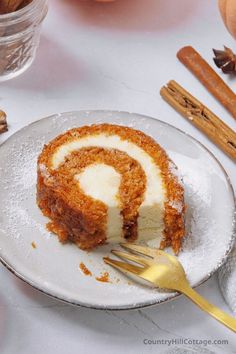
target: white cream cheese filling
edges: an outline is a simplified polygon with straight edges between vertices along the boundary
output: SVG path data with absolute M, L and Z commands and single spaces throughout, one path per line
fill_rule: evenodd
M 147 181 L 144 200 L 139 210 L 138 225 L 138 240 L 146 240 L 154 238 L 161 237 L 163 232 L 164 226 L 163 218 L 164 212 L 164 204 L 166 196 L 159 167 L 155 163 L 152 157 L 138 146 L 130 141 L 123 140 L 117 135 L 96 134 L 78 139 L 61 145 L 52 157 L 51 165 L 53 169 L 57 169 L 69 154 L 84 147 L 98 147 L 110 149 L 117 149 L 126 153 L 132 158 L 139 162 L 145 173 Z M 107 237 L 110 242 L 118 242 L 123 240 L 122 233 L 122 220 L 120 216 L 119 200 L 117 199 L 118 183 L 120 183 L 120 178 L 116 175 L 119 175 L 112 167 L 101 164 L 95 164 L 86 168 L 81 174 L 75 176 L 79 181 L 84 193 L 102 201 L 108 206 L 108 214 Z M 84 182 L 88 178 L 90 182 Z M 116 198 L 117 204 L 114 202 Z M 111 181 L 111 186 L 108 185 Z
M 107 231 L 108 236 L 109 234 L 109 241 L 114 243 L 121 234 L 122 236 L 122 228 L 123 222 L 122 218 L 120 214 L 120 204 L 118 195 L 119 191 L 119 187 L 121 182 L 121 175 L 112 167 L 105 164 L 98 164 L 96 163 L 85 168 L 81 173 L 76 175 L 75 177 L 79 182 L 80 186 L 86 195 L 90 196 L 95 199 L 101 201 L 108 206 Z

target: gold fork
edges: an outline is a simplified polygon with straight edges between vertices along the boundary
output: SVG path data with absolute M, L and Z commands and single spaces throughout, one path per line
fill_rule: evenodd
M 108 257 L 104 257 L 104 262 L 116 268 L 126 274 L 131 274 L 143 279 L 155 285 L 156 287 L 165 289 L 178 291 L 184 294 L 189 298 L 197 305 L 227 327 L 235 332 L 236 332 L 236 319 L 232 317 L 207 301 L 194 290 L 190 286 L 185 274 L 184 268 L 175 256 L 170 255 L 163 251 L 134 244 L 122 243 L 121 246 L 132 253 L 129 253 L 116 250 L 112 250 L 111 252 L 122 259 L 137 263 L 142 266 L 138 266 L 131 263 L 122 262 Z

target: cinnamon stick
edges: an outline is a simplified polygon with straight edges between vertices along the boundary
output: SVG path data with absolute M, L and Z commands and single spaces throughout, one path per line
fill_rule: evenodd
M 236 118 L 236 95 L 213 69 L 201 56 L 194 48 L 190 46 L 186 46 L 179 50 L 177 54 L 178 59 L 194 74 L 212 95 L 231 113 L 234 118 Z
M 8 130 L 6 118 L 6 113 L 0 110 L 0 134 L 7 131 Z
M 172 80 L 167 85 L 162 87 L 160 91 L 161 96 L 175 109 L 186 118 L 195 126 L 200 130 L 230 157 L 234 160 L 236 160 L 236 133 L 210 110 L 187 91 L 176 82 Z

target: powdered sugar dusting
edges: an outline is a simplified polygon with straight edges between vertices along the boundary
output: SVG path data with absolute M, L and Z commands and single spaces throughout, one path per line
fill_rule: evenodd
M 215 187 L 212 183 L 213 179 L 217 172 L 212 167 L 208 168 L 205 159 L 194 160 L 185 156 L 175 153 L 170 153 L 171 157 L 177 165 L 183 181 L 185 190 L 185 201 L 187 206 L 186 219 L 186 236 L 183 245 L 183 250 L 179 257 L 186 270 L 188 277 L 192 284 L 196 281 L 197 274 L 203 274 L 206 269 L 206 260 L 207 258 L 209 268 L 214 266 L 217 257 L 227 247 L 223 234 L 226 233 L 232 235 L 232 222 L 226 226 L 214 217 L 211 214 L 211 208 L 217 209 L 216 192 Z M 228 211 L 231 215 L 231 220 L 233 220 L 233 208 L 226 210 L 220 212 L 220 218 L 223 220 Z
M 169 201 L 168 205 L 169 203 L 169 207 L 170 206 L 175 209 L 177 209 L 175 210 L 179 213 L 182 213 L 183 209 L 183 204 L 179 202 L 175 201 Z

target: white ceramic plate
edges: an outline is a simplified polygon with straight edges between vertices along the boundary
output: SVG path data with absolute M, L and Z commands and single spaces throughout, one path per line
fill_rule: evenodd
M 166 301 L 178 295 L 177 293 L 160 291 L 129 282 L 127 278 L 103 263 L 102 256 L 108 255 L 112 246 L 103 246 L 90 253 L 82 251 L 72 244 L 63 245 L 59 243 L 57 237 L 49 233 L 45 228 L 47 219 L 43 217 L 35 202 L 36 172 L 36 162 L 43 145 L 59 134 L 71 128 L 88 124 L 105 122 L 125 125 L 139 129 L 150 135 L 164 147 L 178 167 L 185 186 L 187 209 L 186 224 L 187 234 L 182 251 L 179 256 L 192 286 L 200 284 L 211 276 L 225 260 L 233 242 L 234 196 L 229 180 L 224 170 L 211 153 L 198 142 L 186 134 L 163 122 L 136 114 L 123 112 L 99 111 L 81 111 L 54 115 L 31 124 L 10 137 L 0 148 L 0 208 L 0 255 L 2 263 L 23 280 L 49 295 L 74 304 L 103 309 L 125 309 L 142 307 Z M 110 283 L 101 283 L 94 278 L 105 271 L 109 271 Z M 93 276 L 85 276 L 79 267 L 81 261 L 92 271 Z M 34 241 L 36 248 L 31 247 Z

